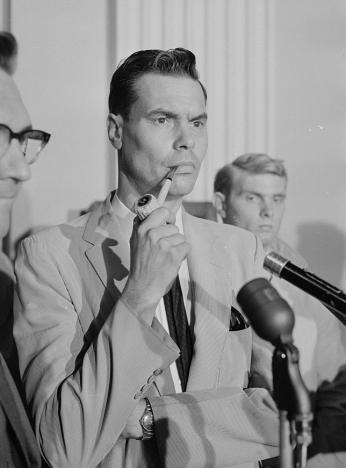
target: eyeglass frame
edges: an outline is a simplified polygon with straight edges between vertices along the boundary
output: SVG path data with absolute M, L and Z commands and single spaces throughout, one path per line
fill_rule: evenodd
M 9 131 L 9 135 L 10 137 L 8 143 L 8 145 L 5 152 L 6 152 L 11 143 L 13 139 L 17 139 L 21 145 L 24 143 L 23 136 L 24 138 L 25 134 L 35 132 L 39 132 L 39 134 L 44 138 L 31 138 L 35 140 L 40 140 L 43 144 L 42 148 L 40 149 L 36 155 L 35 159 L 29 163 L 29 164 L 33 163 L 49 141 L 51 134 L 48 133 L 44 131 L 35 129 L 27 129 L 20 132 L 15 132 L 8 126 L 6 124 L 0 123 L 0 128 L 4 128 Z M 26 148 L 23 152 L 24 158 L 26 155 Z M 0 155 L 0 159 L 1 159 L 3 155 L 1 153 Z

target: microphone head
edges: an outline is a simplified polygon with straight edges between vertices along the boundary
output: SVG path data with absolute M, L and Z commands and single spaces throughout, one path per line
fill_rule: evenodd
M 282 298 L 274 287 L 264 278 L 257 278 L 243 285 L 237 296 L 237 300 L 244 313 L 255 331 L 261 338 L 276 345 L 282 342 L 292 342 L 292 332 L 294 325 L 294 314 L 288 303 Z

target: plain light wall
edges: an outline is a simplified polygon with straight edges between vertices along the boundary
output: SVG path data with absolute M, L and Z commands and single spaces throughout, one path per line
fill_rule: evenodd
M 275 109 L 273 116 L 275 141 L 273 145 L 274 153 L 286 161 L 289 177 L 287 208 L 281 232 L 284 238 L 297 247 L 309 262 L 310 269 L 328 281 L 346 290 L 346 2 L 342 0 L 328 0 L 328 6 L 324 0 L 292 0 L 288 2 L 277 2 L 275 20 L 275 85 L 272 90 Z
M 346 289 L 346 155 L 345 81 L 346 53 L 345 49 L 346 3 L 342 0 L 330 0 L 327 9 L 325 0 L 177 0 L 173 2 L 160 0 L 83 0 L 51 2 L 44 0 L 16 0 L 12 5 L 12 30 L 20 44 L 19 65 L 16 78 L 35 126 L 53 133 L 52 139 L 39 161 L 32 168 L 34 177 L 25 187 L 16 204 L 12 226 L 12 238 L 16 239 L 29 228 L 58 223 L 71 217 L 94 200 L 102 198 L 116 183 L 115 160 L 106 136 L 107 95 L 111 70 L 120 59 L 137 48 L 186 46 L 196 52 L 202 80 L 207 84 L 209 98 L 209 128 L 210 142 L 207 160 L 190 200 L 211 200 L 213 175 L 220 166 L 244 151 L 265 151 L 286 161 L 289 174 L 289 193 L 286 216 L 282 228 L 282 236 L 305 255 L 316 274 Z
M 79 211 L 87 207 L 96 199 L 103 199 L 107 193 L 108 149 L 106 125 L 108 76 L 107 71 L 107 30 L 106 26 L 107 10 L 106 1 L 83 0 L 79 1 L 60 0 L 56 2 L 41 0 L 26 1 L 16 0 L 12 5 L 12 30 L 19 43 L 19 65 L 15 77 L 32 119 L 33 126 L 51 133 L 51 140 L 37 161 L 32 167 L 32 179 L 24 185 L 14 209 L 11 236 L 15 240 L 30 228 L 38 229 L 43 226 L 58 224 L 78 215 Z

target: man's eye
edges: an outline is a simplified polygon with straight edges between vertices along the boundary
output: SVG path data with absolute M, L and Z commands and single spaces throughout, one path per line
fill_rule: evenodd
M 281 197 L 274 197 L 274 203 L 279 204 L 283 202 L 284 200 L 284 198 L 280 196 Z
M 199 128 L 204 126 L 204 122 L 200 121 L 195 121 L 194 120 L 193 125 L 195 128 Z
M 155 119 L 158 124 L 162 125 L 168 122 L 168 118 L 166 117 L 159 117 Z

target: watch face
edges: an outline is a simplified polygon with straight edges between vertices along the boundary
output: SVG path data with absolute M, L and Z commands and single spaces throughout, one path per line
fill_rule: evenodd
M 148 413 L 145 413 L 142 418 L 141 423 L 142 421 L 142 426 L 147 429 L 151 429 L 152 427 L 153 422 L 153 418 L 152 414 Z

